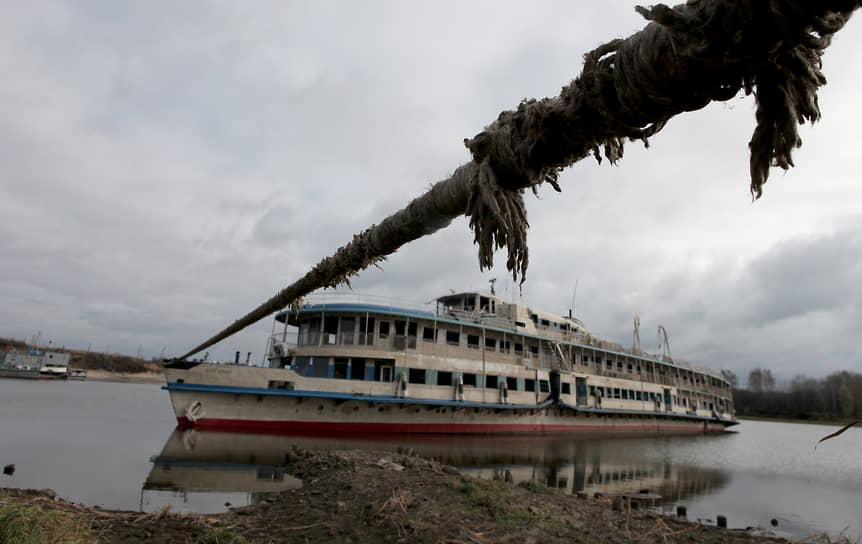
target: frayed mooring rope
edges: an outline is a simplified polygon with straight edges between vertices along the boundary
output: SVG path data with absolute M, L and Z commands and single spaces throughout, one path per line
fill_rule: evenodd
M 381 223 L 365 230 L 331 256 L 321 261 L 309 273 L 218 334 L 181 357 L 193 355 L 320 288 L 349 283 L 350 277 L 394 252 L 402 245 L 446 226 L 456 216 L 467 214 L 478 246 L 480 269 L 491 268 L 495 249 L 507 248 L 507 269 L 523 283 L 528 265 L 526 208 L 523 199 L 524 190 L 548 183 L 559 191 L 558 176 L 563 169 L 589 155 L 615 163 L 623 156 L 625 139 L 647 142 L 676 114 L 702 108 L 710 102 L 728 100 L 741 92 L 756 95 L 756 127 L 750 143 L 750 190 L 755 199 L 760 197 L 771 166 L 787 169 L 793 165 L 792 150 L 801 145 L 797 125 L 820 118 L 816 92 L 826 82 L 821 70 L 821 57 L 834 34 L 844 26 L 861 0 L 692 0 L 673 8 L 662 5 L 635 9 L 651 22 L 641 31 L 624 40 L 616 39 L 586 54 L 582 73 L 554 98 L 523 101 L 515 111 L 505 111 L 483 131 L 465 142 L 474 159 Z

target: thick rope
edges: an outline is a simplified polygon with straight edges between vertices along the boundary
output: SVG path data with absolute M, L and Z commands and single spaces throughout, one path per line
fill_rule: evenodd
M 523 101 L 515 111 L 505 111 L 481 133 L 464 142 L 474 158 L 398 212 L 361 233 L 331 256 L 321 261 L 308 274 L 182 357 L 193 355 L 320 288 L 349 283 L 349 277 L 389 256 L 404 244 L 447 226 L 451 220 L 462 214 L 469 216 L 479 253 L 480 269 L 491 268 L 495 249 L 507 248 L 507 269 L 523 283 L 528 265 L 527 222 L 523 191 L 547 182 L 559 191 L 558 172 L 589 155 L 615 163 L 622 157 L 625 139 L 646 142 L 675 115 L 702 108 L 711 102 L 728 100 L 741 92 L 756 95 L 756 127 L 750 143 L 751 194 L 759 199 L 771 165 L 786 169 L 793 165 L 792 150 L 802 145 L 796 125 L 820 118 L 816 92 L 826 82 L 821 70 L 822 53 L 862 0 L 693 0 L 672 9 L 663 5 L 635 9 L 651 22 L 641 31 L 624 40 L 614 40 L 586 54 L 582 73 L 554 98 Z

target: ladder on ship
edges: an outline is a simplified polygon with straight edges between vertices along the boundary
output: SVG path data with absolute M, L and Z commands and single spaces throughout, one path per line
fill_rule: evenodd
M 547 340 L 553 354 L 553 368 L 559 370 L 573 370 L 569 361 L 565 356 L 561 347 L 558 342 Z

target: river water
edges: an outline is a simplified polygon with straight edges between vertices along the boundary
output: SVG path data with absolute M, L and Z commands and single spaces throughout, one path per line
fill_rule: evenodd
M 746 421 L 734 428 L 736 432 L 707 436 L 622 438 L 593 437 L 463 437 L 457 436 L 343 437 L 250 435 L 176 430 L 168 394 L 157 385 L 101 382 L 36 382 L 0 379 L 0 465 L 16 464 L 15 474 L 0 476 L 0 486 L 22 488 L 53 488 L 65 500 L 106 508 L 154 512 L 168 503 L 173 510 L 210 513 L 253 503 L 270 493 L 301 484 L 285 472 L 285 453 L 295 446 L 310 449 L 359 448 L 393 452 L 404 447 L 459 467 L 462 472 L 484 477 L 510 477 L 516 482 L 531 480 L 571 493 L 636 493 L 644 489 L 662 498 L 646 505 L 671 513 L 684 504 L 689 518 L 714 523 L 717 515 L 725 515 L 732 528 L 756 527 L 762 533 L 801 539 L 824 534 L 862 540 L 862 428 L 854 428 L 814 448 L 818 440 L 836 429 L 828 426 Z

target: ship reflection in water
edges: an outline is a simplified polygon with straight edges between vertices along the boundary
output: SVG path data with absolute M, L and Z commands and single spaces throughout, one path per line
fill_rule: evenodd
M 303 483 L 289 474 L 286 453 L 295 447 L 318 451 L 348 449 L 374 450 L 397 459 L 399 451 L 411 448 L 416 454 L 458 467 L 462 473 L 484 478 L 510 479 L 516 483 L 531 481 L 568 493 L 636 494 L 642 492 L 661 496 L 655 507 L 667 507 L 691 498 L 709 494 L 727 485 L 730 477 L 725 471 L 671 463 L 661 454 L 663 438 L 627 438 L 539 436 L 461 436 L 417 435 L 369 437 L 269 435 L 175 430 L 159 455 L 151 459 L 153 466 L 144 484 L 141 496 L 141 511 L 154 511 L 169 504 L 174 511 L 213 513 L 260 502 L 270 494 L 300 487 Z

